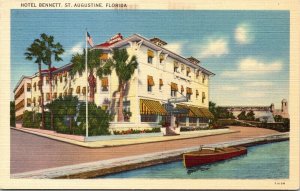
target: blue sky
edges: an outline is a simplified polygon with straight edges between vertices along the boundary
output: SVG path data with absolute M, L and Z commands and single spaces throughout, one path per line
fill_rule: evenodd
M 168 48 L 186 57 L 193 56 L 201 60 L 201 65 L 217 74 L 211 79 L 210 88 L 210 99 L 220 105 L 267 105 L 274 103 L 278 107 L 283 97 L 288 99 L 289 69 L 289 11 L 283 11 L 173 11 L 129 10 L 125 11 L 117 10 L 12 10 L 11 17 L 11 93 L 22 75 L 31 75 L 37 71 L 37 66 L 33 63 L 24 59 L 24 53 L 27 47 L 42 33 L 53 35 L 56 41 L 60 42 L 66 51 L 61 62 L 53 64 L 57 67 L 68 64 L 72 54 L 80 51 L 84 46 L 84 33 L 86 27 L 92 36 L 95 44 L 102 43 L 115 34 L 120 32 L 125 37 L 137 33 L 147 38 L 158 37 L 168 42 Z

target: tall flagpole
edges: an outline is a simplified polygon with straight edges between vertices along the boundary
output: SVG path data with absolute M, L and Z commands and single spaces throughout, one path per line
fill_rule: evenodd
M 86 29 L 85 36 L 85 46 L 86 44 L 85 51 L 86 51 L 85 58 L 85 63 L 86 79 L 86 139 L 88 136 L 88 73 L 87 60 L 87 56 L 88 52 L 87 47 L 87 31 Z

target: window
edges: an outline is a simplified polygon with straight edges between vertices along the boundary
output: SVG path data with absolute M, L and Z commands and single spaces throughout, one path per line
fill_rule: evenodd
M 141 122 L 157 122 L 157 115 L 141 115 Z
M 185 68 L 185 65 L 183 64 L 181 64 L 181 71 L 183 72 Z
M 108 90 L 108 77 L 103 77 L 101 80 L 101 89 L 103 92 L 107 92 Z
M 205 93 L 206 92 L 202 92 L 202 103 L 204 103 L 206 98 Z
M 202 80 L 203 85 L 205 82 L 206 77 L 203 73 Z
M 151 64 L 153 63 L 153 59 L 154 55 L 153 51 L 149 50 L 147 52 L 148 57 L 147 58 L 147 62 Z
M 27 98 L 27 107 L 30 107 L 31 105 L 31 98 Z
M 190 67 L 186 67 L 186 76 L 189 76 L 190 72 Z
M 161 79 L 159 79 L 159 90 L 161 90 L 163 85 L 163 80 Z
M 82 90 L 82 94 L 85 95 L 86 95 L 86 87 L 83 87 Z
M 148 92 L 152 92 L 152 86 L 156 85 L 154 83 L 153 77 L 148 75 L 147 80 L 147 88 Z
M 77 86 L 76 91 L 77 94 L 80 94 L 80 86 Z
M 160 55 L 160 60 L 159 58 L 160 63 L 162 63 L 164 59 L 165 56 L 162 52 Z
M 46 76 L 46 84 L 49 84 L 49 76 Z
M 183 94 L 184 90 L 184 88 L 182 84 L 181 86 L 181 94 Z
M 43 83 L 40 79 L 38 82 L 38 89 L 40 90 Z
M 188 87 L 186 89 L 186 98 L 187 96 L 188 100 L 191 100 L 191 96 L 193 93 L 192 94 L 192 89 Z
M 29 83 L 27 83 L 27 92 L 31 91 L 31 84 Z
M 34 96 L 33 101 L 33 105 L 35 108 L 36 104 L 36 98 Z
M 196 76 L 197 80 L 200 74 L 200 71 L 198 70 L 196 70 Z
M 178 88 L 177 84 L 172 82 L 171 85 L 171 97 L 176 97 L 177 95 Z
M 196 92 L 196 99 L 198 99 L 199 93 L 197 89 Z
M 73 88 L 69 88 L 68 92 L 69 93 L 67 94 L 72 96 L 73 92 Z
M 191 100 L 191 94 L 186 94 L 187 99 L 190 100 Z
M 177 61 L 174 61 L 174 72 L 178 72 L 178 69 L 179 65 Z
M 46 96 L 46 101 L 50 101 L 50 93 L 47 93 Z
M 36 91 L 36 81 L 33 86 L 34 87 L 34 91 Z

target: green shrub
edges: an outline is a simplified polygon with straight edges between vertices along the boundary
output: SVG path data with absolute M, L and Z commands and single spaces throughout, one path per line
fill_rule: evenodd
M 100 107 L 98 107 L 93 103 L 89 103 L 88 106 L 88 114 L 89 132 L 89 136 L 106 135 L 110 135 L 109 128 L 109 122 L 113 119 L 111 118 L 113 117 Z M 79 115 L 76 121 L 80 123 L 79 128 L 76 132 L 80 132 L 84 133 L 85 136 L 86 113 L 86 106 L 85 104 L 81 104 L 79 110 Z M 84 130 L 84 131 L 81 130 L 85 129 Z
M 23 120 L 22 125 L 23 127 L 32 128 L 39 128 L 41 123 L 41 114 L 39 113 L 35 113 L 31 111 L 27 111 L 27 109 L 23 114 Z

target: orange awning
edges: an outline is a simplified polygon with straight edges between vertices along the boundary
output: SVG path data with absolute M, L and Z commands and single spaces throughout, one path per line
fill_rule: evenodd
M 154 86 L 154 82 L 153 77 L 148 75 L 147 80 L 149 86 Z
M 174 91 L 178 91 L 178 87 L 176 83 L 171 82 L 171 90 Z
M 108 87 L 108 77 L 105 77 L 101 79 L 101 83 L 102 87 Z

